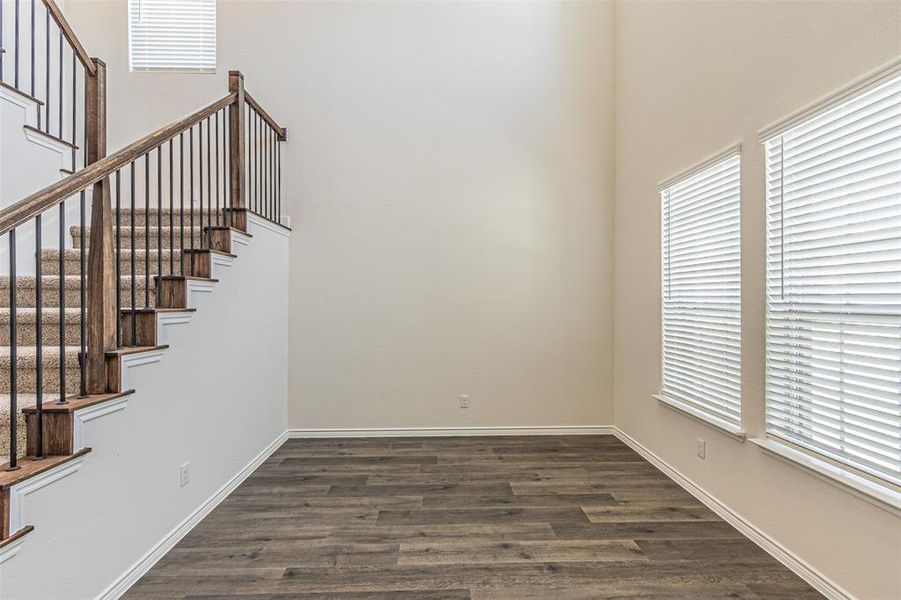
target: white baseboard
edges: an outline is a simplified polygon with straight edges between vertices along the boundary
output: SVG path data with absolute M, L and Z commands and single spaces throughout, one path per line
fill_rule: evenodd
M 462 436 L 506 436 L 529 435 L 614 435 L 614 426 L 598 425 L 596 426 L 524 426 L 494 427 L 450 427 L 428 428 L 413 427 L 395 428 L 338 428 L 316 429 L 291 429 L 287 431 L 288 438 L 355 438 L 378 437 L 439 437 Z
M 831 600 L 854 600 L 852 595 L 792 552 L 706 491 L 669 464 L 620 429 L 614 427 L 614 435 L 638 453 L 744 535 L 825 596 Z
M 105 600 L 112 600 L 120 597 L 172 548 L 218 505 L 273 453 L 282 445 L 287 438 L 287 432 L 281 434 L 230 480 L 162 539 L 149 551 L 130 567 L 102 592 L 96 598 Z

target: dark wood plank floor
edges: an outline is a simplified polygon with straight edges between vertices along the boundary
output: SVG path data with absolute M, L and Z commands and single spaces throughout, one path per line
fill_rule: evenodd
M 559 600 L 607 598 L 791 599 L 820 598 L 810 587 L 622 443 L 612 436 L 562 436 L 558 437 L 405 438 L 388 439 L 291 440 L 284 445 L 132 588 L 126 598 L 280 598 L 479 600 L 510 599 Z

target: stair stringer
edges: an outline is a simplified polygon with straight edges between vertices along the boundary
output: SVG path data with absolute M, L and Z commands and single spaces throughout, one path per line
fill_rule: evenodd
M 170 347 L 121 357 L 122 389 L 137 390 L 107 409 L 92 407 L 77 412 L 76 428 L 77 443 L 93 450 L 80 461 L 75 476 L 61 477 L 22 498 L 19 521 L 34 526 L 34 531 L 12 545 L 16 548 L 0 566 L 0 597 L 67 598 L 118 597 L 228 491 L 250 472 L 244 469 L 270 450 L 286 429 L 287 363 L 287 289 L 288 231 L 253 217 L 248 225 L 253 238 L 234 233 L 236 259 L 214 262 L 214 283 L 189 281 L 189 306 L 197 312 L 171 312 L 158 325 L 163 340 Z M 178 465 L 191 462 L 191 482 L 179 489 Z M 47 570 L 47 557 L 66 557 Z

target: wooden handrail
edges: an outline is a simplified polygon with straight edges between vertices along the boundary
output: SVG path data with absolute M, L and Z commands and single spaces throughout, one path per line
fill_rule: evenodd
M 108 176 L 151 150 L 164 143 L 221 109 L 235 103 L 236 94 L 230 93 L 215 102 L 191 114 L 142 138 L 118 151 L 51 185 L 0 211 L 0 236 L 47 210 L 60 202 Z
M 78 39 L 73 30 L 59 8 L 53 0 L 42 0 L 53 19 L 59 27 L 63 34 L 82 64 L 91 76 L 95 74 L 97 69 L 93 61 Z
M 245 90 L 244 95 L 246 103 L 250 105 L 277 134 L 279 141 L 286 141 L 286 132 L 285 128 L 281 127 L 277 123 L 262 107 L 252 96 L 250 93 Z

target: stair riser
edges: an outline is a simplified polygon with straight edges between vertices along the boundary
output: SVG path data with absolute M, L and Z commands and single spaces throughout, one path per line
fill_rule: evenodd
M 32 394 L 36 392 L 37 372 L 32 366 L 27 368 L 19 368 L 17 372 L 17 389 L 19 393 Z M 58 365 L 47 364 L 43 370 L 43 393 L 58 397 L 60 386 Z M 66 368 L 66 386 L 68 394 L 77 393 L 80 379 L 80 368 Z M 11 388 L 8 367 L 2 367 L 0 371 L 0 393 L 9 395 Z

